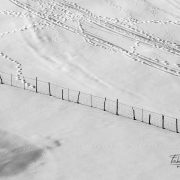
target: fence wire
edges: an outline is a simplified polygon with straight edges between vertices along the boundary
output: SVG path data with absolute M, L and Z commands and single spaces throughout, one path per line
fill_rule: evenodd
M 4 84 L 24 89 L 25 90 L 29 90 L 34 92 L 43 94 L 55 97 L 64 100 L 96 108 L 105 111 L 109 112 L 113 114 L 122 116 L 135 120 L 141 121 L 150 125 L 152 125 L 165 129 L 175 132 L 179 133 L 180 129 L 180 123 L 178 118 L 171 117 L 166 115 L 153 112 L 136 107 L 128 106 L 130 105 L 123 104 L 118 101 L 119 100 L 115 101 L 109 99 L 96 96 L 78 91 L 73 90 L 66 88 L 60 86 L 52 83 L 43 81 L 37 78 L 21 77 L 20 77 L 10 74 L 4 72 L 0 72 L 0 84 Z

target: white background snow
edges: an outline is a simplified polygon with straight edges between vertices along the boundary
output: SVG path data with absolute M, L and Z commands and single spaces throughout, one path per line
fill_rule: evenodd
M 51 98 L 47 96 L 39 95 L 18 89 L 0 85 L 0 92 L 0 179 L 5 180 L 37 179 L 48 180 L 80 180 L 133 179 L 141 180 L 148 179 L 179 179 L 180 169 L 170 165 L 170 155 L 180 153 L 179 135 L 127 119 L 85 107 Z M 7 0 L 0 0 L 0 71 L 32 77 L 36 77 L 59 84 L 63 86 L 114 99 L 118 98 L 123 103 L 142 107 L 157 112 L 164 113 L 180 118 L 180 112 L 180 77 L 162 71 L 133 60 L 125 55 L 87 43 L 82 36 L 64 29 L 31 14 Z M 102 37 L 107 41 L 122 47 L 131 52 L 136 52 L 149 58 L 159 59 L 172 68 L 179 70 L 180 59 L 178 54 L 172 54 L 180 48 L 180 33 L 180 2 L 176 0 L 145 0 L 102 0 L 86 1 L 71 0 L 82 7 L 91 11 L 94 15 L 116 19 L 155 37 L 159 37 L 167 42 L 165 49 L 169 41 L 175 44 L 173 53 L 138 42 L 97 28 L 92 24 L 86 26 L 86 20 L 82 26 L 85 30 Z M 20 0 L 20 2 L 34 4 L 33 0 Z M 37 162 L 31 157 L 31 151 L 37 155 Z M 53 2 L 41 0 L 40 4 Z M 26 159 L 24 163 L 19 161 L 22 157 Z M 21 148 L 27 149 L 21 153 Z M 23 165 L 28 168 L 21 168 Z M 45 6 L 48 11 L 49 6 Z M 27 164 L 32 161 L 32 164 Z

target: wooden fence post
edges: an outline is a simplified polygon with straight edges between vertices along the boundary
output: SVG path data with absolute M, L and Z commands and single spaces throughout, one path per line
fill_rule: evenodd
M 11 86 L 13 86 L 13 77 L 11 73 Z
M 162 129 L 165 129 L 164 124 L 164 115 L 162 115 Z
M 176 119 L 176 132 L 179 133 L 178 128 L 178 119 Z
M 64 100 L 64 92 L 62 88 L 62 100 Z
M 0 76 L 0 84 L 3 84 L 3 81 L 1 75 Z
M 149 114 L 149 125 L 151 125 L 151 114 Z
M 144 119 L 144 110 L 142 108 L 142 123 Z
M 106 97 L 104 100 L 104 111 L 106 111 Z
M 36 88 L 35 86 L 36 90 L 36 93 L 38 93 L 38 81 L 36 76 Z
M 24 89 L 25 91 L 25 80 L 23 80 Z
M 133 120 L 136 120 L 135 113 L 135 111 L 133 107 L 132 106 L 133 114 Z
M 117 98 L 116 107 L 116 115 L 119 115 L 119 102 Z
M 48 83 L 49 95 L 49 96 L 53 96 L 51 94 L 51 86 L 49 81 Z
M 90 95 L 91 101 L 91 107 L 93 107 L 93 99 L 92 95 Z
M 80 92 L 79 90 L 77 102 L 79 105 L 80 96 Z
M 68 101 L 70 101 L 70 97 L 69 88 L 68 89 Z

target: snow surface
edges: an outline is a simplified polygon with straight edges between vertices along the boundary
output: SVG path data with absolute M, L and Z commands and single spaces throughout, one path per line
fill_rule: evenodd
M 27 167 L 19 173 L 13 176 L 11 175 L 8 176 L 5 172 L 14 171 L 19 166 L 18 162 L 13 163 L 17 166 L 13 167 L 8 164 L 0 170 L 0 179 L 5 180 L 40 180 L 67 180 L 85 180 L 97 180 L 123 179 L 134 180 L 154 180 L 161 179 L 168 180 L 172 179 L 174 180 L 179 179 L 180 173 L 179 169 L 174 166 L 170 165 L 171 158 L 169 156 L 177 153 L 180 147 L 179 138 L 179 134 L 174 133 L 118 116 L 112 116 L 111 114 L 76 104 L 63 101 L 50 97 L 44 95 L 36 94 L 16 88 L 11 88 L 7 86 L 0 86 L 0 114 L 1 118 L 0 125 L 0 133 L 2 138 L 6 143 L 0 142 L 0 152 L 1 156 L 9 155 L 7 159 L 10 162 L 15 155 L 10 155 L 15 148 L 19 148 L 19 159 L 23 156 L 23 152 L 20 151 L 23 147 L 28 153 L 28 148 L 35 149 L 39 149 L 43 151 L 42 155 L 35 162 L 29 163 Z M 2 176 L 3 172 L 7 176 Z M 0 166 L 4 163 L 1 161 Z
M 123 53 L 112 52 L 99 47 L 94 46 L 84 41 L 83 37 L 53 24 L 49 23 L 19 7 L 12 3 L 17 1 L 1 0 L 0 10 L 1 10 L 0 16 L 1 20 L 0 30 L 1 36 L 0 51 L 19 63 L 13 63 L 0 55 L 0 70 L 13 73 L 19 70 L 25 76 L 33 77 L 37 76 L 42 79 L 54 82 L 70 88 L 85 91 L 96 95 L 107 96 L 112 99 L 118 98 L 123 102 L 132 105 L 143 107 L 150 110 L 164 113 L 178 117 L 180 116 L 180 102 L 178 98 L 180 95 L 180 84 L 179 77 L 171 75 L 159 70 L 133 60 L 129 57 L 123 55 Z M 99 29 L 91 24 L 83 25 L 84 29 L 102 36 L 106 40 L 119 45 L 131 52 L 137 52 L 149 58 L 158 59 L 167 66 L 178 69 L 179 59 L 179 55 L 172 54 L 178 49 L 179 39 L 179 28 L 178 5 L 172 6 L 178 1 L 147 1 L 135 0 L 131 1 L 123 0 L 119 1 L 115 0 L 105 0 L 85 1 L 72 1 L 77 3 L 82 7 L 91 11 L 94 15 L 103 17 L 116 18 L 123 22 L 125 26 L 141 30 L 146 34 L 151 35 L 164 41 L 167 45 L 163 44 L 164 48 L 172 46 L 176 49 L 171 52 L 148 46 L 135 40 L 129 40 L 122 36 L 118 36 L 114 33 Z M 54 1 L 43 1 L 45 0 L 33 1 L 28 1 L 33 7 L 36 3 L 40 2 L 39 6 L 34 7 L 41 9 L 41 5 L 44 4 L 43 8 L 51 8 L 47 3 L 51 3 Z M 173 46 L 169 42 L 177 44 Z M 62 17 L 66 16 L 70 18 L 68 15 L 62 15 Z M 56 10 L 55 14 L 60 14 Z M 16 69 L 19 64 L 20 69 Z M 19 1 L 25 3 L 25 0 Z
M 179 34 L 180 28 L 180 2 L 176 0 L 75 0 L 68 1 L 61 0 L 1 0 L 0 7 L 0 71 L 16 74 L 19 80 L 24 81 L 23 76 L 36 77 L 46 81 L 50 81 L 63 86 L 112 99 L 117 99 L 126 104 L 142 107 L 149 110 L 170 115 L 174 117 L 180 118 L 180 38 Z M 0 123 L 1 127 L 0 140 L 4 139 L 0 145 L 0 153 L 16 149 L 14 154 L 5 153 L 4 158 L 0 157 L 0 161 L 6 164 L 0 164 L 0 174 L 10 174 L 11 168 L 16 175 L 12 177 L 0 177 L 0 179 L 79 179 L 173 179 L 177 179 L 179 175 L 178 169 L 170 166 L 170 154 L 178 153 L 179 143 L 179 135 L 156 128 L 87 108 L 49 98 L 44 96 L 32 94 L 24 91 L 3 86 L 0 90 L 1 101 L 0 106 Z M 18 161 L 20 155 L 19 146 L 23 151 L 24 162 Z M 20 170 L 25 168 L 35 160 L 31 167 L 19 174 Z M 23 5 L 29 3 L 29 8 Z M 23 3 L 21 7 L 16 5 Z M 17 144 L 13 142 L 17 139 Z M 12 164 L 9 168 L 8 164 Z

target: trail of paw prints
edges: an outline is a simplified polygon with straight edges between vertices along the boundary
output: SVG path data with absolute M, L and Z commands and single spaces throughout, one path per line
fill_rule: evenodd
M 131 47 L 132 53 L 136 53 L 137 47 L 139 47 L 140 43 L 138 40 L 137 43 L 136 41 L 133 47 Z
M 126 23 L 128 23 L 133 26 L 134 24 L 134 26 L 140 24 L 146 24 L 150 23 L 153 24 L 151 23 L 162 25 L 172 24 L 173 25 L 178 25 L 178 26 L 180 25 L 180 21 L 173 21 L 169 20 L 165 21 L 159 20 L 153 20 L 141 21 L 134 18 L 130 18 L 132 17 L 128 18 L 127 17 Z M 161 42 L 169 44 L 173 46 L 178 49 L 180 49 L 180 45 L 176 43 L 165 40 L 160 39 L 162 38 L 156 37 L 155 38 L 160 42 Z M 130 26 L 128 27 L 136 31 L 137 32 L 141 33 L 145 35 L 149 38 L 152 38 L 149 36 L 151 36 L 150 34 L 142 30 L 140 30 L 136 27 L 137 28 L 134 28 Z M 168 51 L 177 55 L 179 55 L 179 54 L 173 51 Z M 158 45 L 157 48 L 159 48 Z
M 180 21 L 173 21 L 169 20 L 165 21 L 159 20 L 154 20 L 140 21 L 138 19 L 136 24 L 146 24 L 151 23 L 164 25 L 169 24 L 178 25 L 179 26 L 180 25 Z
M 4 58 L 4 59 L 13 63 L 14 63 L 15 66 L 17 70 L 16 71 L 16 80 L 21 81 L 21 83 L 22 83 L 27 87 L 31 88 L 35 88 L 35 86 L 31 84 L 26 81 L 23 75 L 22 68 L 22 64 L 15 60 L 11 58 L 7 55 L 2 52 L 0 52 L 0 56 Z
M 36 31 L 36 30 L 40 30 L 48 26 L 50 26 L 50 24 L 49 23 L 39 22 L 37 23 L 36 23 L 28 25 L 24 25 L 22 28 L 18 29 L 14 29 L 14 30 L 1 33 L 0 34 L 0 38 L 1 38 L 10 34 L 13 34 L 14 33 L 28 31 L 26 30 L 32 29 Z
M 82 27 L 82 22 L 80 21 L 78 21 L 78 27 L 80 31 L 81 35 L 82 35 L 85 42 L 90 44 L 94 46 L 95 46 L 95 43 L 92 42 L 85 33 L 84 30 L 83 25 Z
M 0 15 L 4 15 L 9 16 L 20 18 L 25 18 L 26 17 L 27 18 L 31 18 L 36 17 L 34 15 L 29 13 L 30 12 L 20 12 L 12 11 L 4 10 L 0 10 Z
M 169 45 L 174 46 L 174 48 L 180 49 L 180 45 L 176 43 L 166 40 L 160 38 L 160 37 L 152 35 L 153 34 L 148 33 L 145 31 L 136 27 L 135 26 L 134 27 L 130 24 L 123 24 L 126 25 L 129 29 L 133 29 L 132 30 L 141 34 L 147 37 L 149 40 L 153 41 L 155 40 L 161 43 Z M 168 52 L 175 54 L 179 56 L 179 53 L 175 52 L 177 51 L 172 50 L 168 50 Z M 154 47 L 165 50 L 167 50 L 167 49 L 158 45 L 154 45 Z M 134 24 L 135 25 L 136 21 L 134 19 L 134 22 L 132 21 Z
M 4 58 L 4 59 L 9 61 L 13 63 L 15 65 L 16 69 L 16 80 L 21 81 L 21 83 L 25 85 L 26 87 L 33 88 L 34 90 L 35 86 L 31 84 L 26 81 L 24 76 L 23 75 L 22 64 L 15 60 L 11 58 L 7 55 L 2 52 L 0 52 L 0 56 Z M 52 24 L 42 21 L 44 22 L 40 22 L 32 24 L 27 26 L 28 25 L 21 27 L 23 28 L 17 29 L 15 29 L 11 31 L 5 32 L 0 34 L 0 38 L 2 38 L 7 35 L 18 32 L 22 32 L 30 29 L 33 29 L 33 31 L 41 30 L 45 28 L 46 27 L 48 27 Z
M 166 20 L 167 21 L 161 20 L 144 20 L 144 21 L 136 19 L 132 17 L 128 17 L 130 18 L 126 18 L 126 22 L 130 22 L 130 23 L 135 25 L 142 24 L 149 24 L 147 23 L 151 24 L 155 24 L 166 25 L 168 24 L 177 25 L 179 26 L 180 25 L 180 21 L 176 21 Z
M 82 24 L 82 23 L 80 20 L 78 23 L 78 28 L 79 26 L 80 33 L 83 37 L 85 41 L 86 42 L 92 45 L 92 46 L 96 46 L 100 47 L 104 49 L 108 49 L 113 51 L 116 52 L 116 49 L 112 48 L 109 49 L 108 47 L 103 44 L 103 45 L 98 43 L 98 42 L 93 41 L 84 31 Z M 132 48 L 131 46 L 131 50 L 129 53 L 128 51 L 124 53 L 128 53 L 130 57 L 131 56 L 133 55 L 131 54 L 136 54 L 137 48 L 140 44 L 141 43 L 140 41 L 136 41 L 135 45 Z M 170 66 L 170 63 L 167 61 L 159 60 L 155 59 L 153 60 L 167 66 Z M 180 65 L 178 64 L 173 64 L 173 66 L 180 68 Z M 129 19 L 125 19 L 127 23 L 129 20 L 129 22 L 131 21 L 133 22 L 131 18 Z M 135 60 L 143 63 L 145 63 L 140 60 Z M 135 20 L 134 22 L 136 22 Z
M 138 40 L 132 48 L 131 46 L 131 51 L 134 55 L 135 54 L 137 50 L 137 46 L 138 48 L 140 46 L 140 42 Z M 170 66 L 171 64 L 167 61 L 161 60 L 161 61 L 157 59 L 155 59 L 153 60 L 159 63 L 162 63 L 163 65 Z M 172 65 L 178 68 L 180 68 L 180 64 L 176 63 L 178 64 L 175 63 L 173 64 Z

